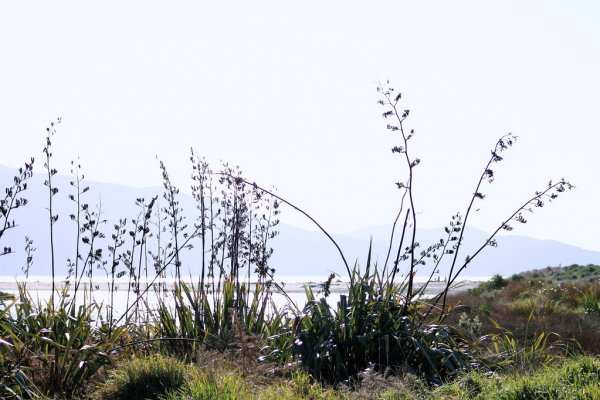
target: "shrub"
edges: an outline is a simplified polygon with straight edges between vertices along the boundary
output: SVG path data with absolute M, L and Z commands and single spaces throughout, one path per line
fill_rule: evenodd
M 481 303 L 483 304 L 479 304 L 473 308 L 473 311 L 477 314 L 483 316 L 489 316 L 491 312 L 491 308 L 489 304 L 485 303 Z
M 64 292 L 55 298 L 60 302 L 57 306 L 51 300 L 46 304 L 34 302 L 27 292 L 24 284 L 19 284 L 19 301 L 8 304 L 0 301 L 0 336 L 4 345 L 0 347 L 0 355 L 4 365 L 10 365 L 13 371 L 9 374 L 19 383 L 19 390 L 37 392 L 38 390 L 48 395 L 58 395 L 71 397 L 78 393 L 101 368 L 113 363 L 107 352 L 114 342 L 120 339 L 122 330 L 116 330 L 110 335 L 101 335 L 93 321 L 98 306 L 94 303 L 78 305 L 64 303 Z
M 324 297 L 317 301 L 310 287 L 306 288 L 308 302 L 296 325 L 294 351 L 306 371 L 317 379 L 329 383 L 338 383 L 347 380 L 368 367 L 383 373 L 387 368 L 407 370 L 425 378 L 429 382 L 440 382 L 457 371 L 467 368 L 472 361 L 448 328 L 441 325 L 427 325 L 418 317 L 420 306 L 416 302 L 407 314 L 403 313 L 402 289 L 380 279 L 377 274 L 370 274 L 370 260 L 368 259 L 365 273 L 361 275 L 356 267 L 348 296 L 342 294 L 335 310 L 330 307 Z
M 490 280 L 481 283 L 475 288 L 467 290 L 469 294 L 474 295 L 482 295 L 488 293 L 493 296 L 491 292 L 499 290 L 506 287 L 509 283 L 509 281 L 505 279 L 500 275 L 496 274 Z
M 521 274 L 514 274 L 511 276 L 511 280 L 514 281 L 520 281 L 524 280 L 524 276 Z
M 217 372 L 213 371 L 204 371 L 206 372 L 190 376 L 190 380 L 185 389 L 180 389 L 176 391 L 170 391 L 170 395 L 166 397 L 167 400 L 172 398 L 177 399 L 184 398 L 192 400 L 243 400 L 251 397 L 252 391 L 246 384 L 240 375 L 235 372 L 224 373 L 221 371 Z
M 153 357 L 135 359 L 123 363 L 111 371 L 109 377 L 91 397 L 98 400 L 127 400 L 134 400 L 157 399 L 172 391 L 180 390 L 186 384 L 185 372 L 187 368 L 184 363 L 176 359 L 158 355 Z
M 393 224 L 387 256 L 380 271 L 375 265 L 374 272 L 370 272 L 370 249 L 365 272 L 361 272 L 358 265 L 351 269 L 335 240 L 308 214 L 286 201 L 282 200 L 311 219 L 324 232 L 337 248 L 347 270 L 350 283 L 348 296 L 342 295 L 336 307 L 330 307 L 325 298 L 316 300 L 310 288 L 306 289 L 308 304 L 295 320 L 293 330 L 294 340 L 293 353 L 305 369 L 317 379 L 334 384 L 348 380 L 367 368 L 382 371 L 387 368 L 408 370 L 424 377 L 430 382 L 440 382 L 460 370 L 468 368 L 473 361 L 448 327 L 442 323 L 448 315 L 447 296 L 454 282 L 470 263 L 486 246 L 496 246 L 495 237 L 500 230 L 513 230 L 512 223 L 526 223 L 523 213 L 544 206 L 544 201 L 550 201 L 573 186 L 566 181 L 549 182 L 544 190 L 538 191 L 500 224 L 478 249 L 466 257 L 461 252 L 465 226 L 476 203 L 484 199 L 483 186 L 494 181 L 494 165 L 503 159 L 500 154 L 512 146 L 517 139 L 512 135 L 504 135 L 495 144 L 490 157 L 479 178 L 465 213 L 456 213 L 445 228 L 445 234 L 439 241 L 423 248 L 416 238 L 417 216 L 413 191 L 415 171 L 421 160 L 409 154 L 409 142 L 416 132 L 405 127 L 410 111 L 400 109 L 401 94 L 394 91 L 387 83 L 378 85 L 377 90 L 381 97 L 378 103 L 385 108 L 382 116 L 389 122 L 386 127 L 398 137 L 399 145 L 393 147 L 391 152 L 400 155 L 407 171 L 407 178 L 396 183 L 401 193 L 400 209 Z M 445 289 L 424 305 L 422 296 L 438 271 L 439 264 L 445 256 L 450 257 Z M 479 290 L 491 292 L 507 286 L 507 280 L 497 275 Z M 414 278 L 428 262 L 431 267 L 429 278 L 423 285 L 417 285 Z M 439 313 L 438 324 L 426 325 L 432 312 Z M 397 225 L 400 231 L 399 238 L 394 236 Z M 278 349 L 283 353 L 289 353 L 289 349 Z M 399 274 L 403 265 L 406 273 Z M 279 360 L 290 360 L 288 355 Z M 395 280 L 404 277 L 401 283 Z
M 466 313 L 462 313 L 459 320 L 458 325 L 459 327 L 464 329 L 466 332 L 472 336 L 478 336 L 481 334 L 481 330 L 482 324 L 479 319 L 477 315 L 470 319 Z
M 584 292 L 581 300 L 581 304 L 584 309 L 586 313 L 595 314 L 600 316 L 600 297 L 597 292 L 590 288 Z

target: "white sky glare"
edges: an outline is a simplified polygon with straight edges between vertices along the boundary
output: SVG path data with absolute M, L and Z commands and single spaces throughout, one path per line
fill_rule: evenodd
M 455 211 L 464 210 L 491 149 L 501 135 L 512 131 L 520 140 L 496 169 L 497 181 L 487 189 L 481 212 L 471 218 L 473 226 L 490 231 L 510 212 L 551 179 L 566 178 L 578 187 L 533 215 L 513 233 L 558 240 L 600 252 L 600 162 L 598 156 L 600 141 L 600 3 L 596 1 L 520 1 L 502 1 L 276 2 L 152 2 L 3 2 L 0 6 L 0 164 L 16 167 L 34 155 L 40 168 L 46 126 L 60 115 L 63 121 L 54 140 L 55 163 L 60 173 L 69 174 L 69 161 L 79 156 L 87 179 L 138 186 L 159 186 L 161 177 L 156 156 L 165 162 L 173 179 L 185 191 L 190 183 L 189 147 L 193 147 L 216 167 L 220 159 L 241 166 L 247 178 L 265 186 L 276 185 L 280 194 L 303 208 L 335 233 L 391 222 L 397 210 L 399 192 L 393 183 L 406 177 L 403 161 L 389 150 L 399 139 L 386 129 L 377 100 L 376 81 L 389 79 L 392 86 L 403 93 L 403 107 L 412 110 L 407 126 L 416 130 L 411 152 L 423 161 L 415 171 L 415 192 L 421 227 L 442 226 Z M 307 227 L 306 221 L 289 209 L 282 220 Z

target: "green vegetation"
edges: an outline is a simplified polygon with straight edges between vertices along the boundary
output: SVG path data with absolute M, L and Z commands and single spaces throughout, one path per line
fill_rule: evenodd
M 467 373 L 450 384 L 434 390 L 431 398 L 462 399 L 489 399 L 506 400 L 529 399 L 600 399 L 600 362 L 597 358 L 583 357 L 569 360 L 561 364 L 539 369 L 530 374 L 519 374 L 511 373 L 504 375 L 489 375 L 478 372 Z
M 229 361 L 219 360 L 220 366 L 213 368 L 197 366 L 184 369 L 181 363 L 174 359 L 151 358 L 129 362 L 114 371 L 95 393 L 93 399 L 240 399 L 272 400 L 283 399 L 299 400 L 304 399 L 326 400 L 359 399 L 388 400 L 397 399 L 452 399 L 456 400 L 485 399 L 511 400 L 528 399 L 600 399 L 600 361 L 596 358 L 583 356 L 570 359 L 534 370 L 526 374 L 512 372 L 491 374 L 475 370 L 459 374 L 450 382 L 440 386 L 427 386 L 423 381 L 411 374 L 405 374 L 402 378 L 377 375 L 362 375 L 361 386 L 353 388 L 325 388 L 304 372 L 294 372 L 287 378 L 272 377 L 262 381 L 255 376 L 246 376 Z
M 496 290 L 504 288 L 509 282 L 501 276 L 496 273 L 489 281 L 483 282 L 475 288 L 467 290 L 470 295 L 480 295 L 483 293 L 491 293 Z
M 107 379 L 94 394 L 95 399 L 107 399 L 122 400 L 138 398 L 143 399 L 157 399 L 175 390 L 179 390 L 186 382 L 186 365 L 178 359 L 168 358 L 159 355 L 151 358 L 134 359 L 122 363 L 119 367 L 112 370 Z
M 556 283 L 567 281 L 574 283 L 596 283 L 600 282 L 600 266 L 589 264 L 584 266 L 582 265 L 573 264 L 565 267 L 548 267 L 542 270 L 525 272 L 516 276 L 513 276 L 512 279 L 519 279 L 519 277 L 532 279 L 536 279 L 548 281 L 552 281 Z
M 94 400 L 111 399 L 196 399 L 201 400 L 240 399 L 272 400 L 283 399 L 342 399 L 342 396 L 332 389 L 327 389 L 312 380 L 308 375 L 301 372 L 293 372 L 289 378 L 271 378 L 266 382 L 261 384 L 259 375 L 248 376 L 231 360 L 219 354 L 211 354 L 217 358 L 208 365 L 185 365 L 178 359 L 159 356 L 124 362 L 111 372 L 107 378 L 92 395 Z M 255 368 L 261 368 L 255 364 Z
M 591 284 L 587 279 L 582 281 L 578 276 L 568 279 L 565 271 L 582 270 L 598 270 L 600 267 L 592 265 L 582 266 L 573 265 L 565 268 L 556 267 L 525 272 L 507 279 L 497 276 L 473 289 L 451 297 L 452 304 L 460 304 L 456 312 L 449 315 L 446 322 L 453 324 L 477 317 L 482 326 L 482 332 L 492 332 L 496 334 L 510 333 L 510 336 L 521 343 L 534 343 L 534 336 L 545 332 L 545 341 L 559 345 L 556 349 L 582 350 L 591 354 L 600 354 L 600 343 L 596 333 L 600 327 L 599 305 L 600 301 L 600 281 Z
M 401 206 L 391 234 L 388 255 L 381 265 L 372 262 L 370 248 L 362 269 L 358 264 L 351 268 L 335 240 L 307 213 L 273 192 L 243 178 L 239 169 L 225 165 L 216 173 L 192 151 L 192 191 L 198 209 L 192 222 L 179 205 L 179 190 L 171 181 L 165 165 L 160 163 L 164 190 L 161 197 L 137 200 L 138 216 L 120 219 L 108 231 L 99 206 L 94 209 L 85 202 L 86 187 L 80 165 L 73 164 L 70 199 L 75 247 L 66 282 L 55 282 L 53 226 L 59 217 L 55 206 L 63 189 L 55 186 L 51 147 L 57 124 L 50 125 L 44 148 L 51 256 L 45 263 L 52 274 L 52 295 L 47 303 L 31 298 L 25 282 L 20 285 L 18 297 L 0 296 L 0 394 L 1 398 L 183 399 L 380 399 L 494 396 L 517 399 L 540 393 L 567 395 L 584 390 L 596 399 L 598 360 L 580 357 L 578 353 L 600 354 L 596 337 L 600 316 L 600 289 L 593 279 L 596 268 L 571 268 L 566 276 L 557 273 L 555 279 L 538 279 L 526 274 L 508 280 L 498 276 L 463 295 L 454 296 L 449 289 L 471 262 L 486 246 L 495 245 L 494 237 L 501 230 L 511 230 L 514 223 L 526 223 L 522 213 L 542 206 L 573 186 L 565 180 L 550 183 L 511 213 L 472 255 L 461 254 L 464 229 L 475 203 L 484 199 L 483 187 L 494 180 L 493 165 L 502 161 L 501 154 L 513 145 L 516 138 L 508 134 L 497 140 L 464 214 L 453 215 L 439 241 L 424 248 L 418 241 L 413 182 L 419 159 L 409 156 L 409 143 L 415 132 L 404 127 L 410 111 L 399 109 L 400 95 L 387 85 L 378 86 L 388 130 L 398 135 L 401 144 L 392 149 L 406 165 L 408 178 L 396 184 L 401 193 Z M 292 302 L 278 309 L 272 299 L 273 292 L 284 292 L 274 278 L 275 271 L 269 264 L 280 208 L 284 203 L 312 220 L 335 245 L 348 274 L 348 292 L 332 305 L 327 300 L 334 273 L 325 284 L 322 298 L 306 287 L 307 304 L 299 310 Z M 27 204 L 24 193 L 32 173 L 33 158 L 18 174 L 0 202 L 0 238 L 16 225 L 9 218 L 12 211 Z M 439 269 L 442 259 L 450 259 L 445 289 L 431 299 L 423 295 Z M 110 299 L 106 305 L 95 301 L 95 275 L 107 277 Z M 117 314 L 113 296 L 119 279 L 127 279 L 125 312 Z M 26 238 L 24 273 L 27 277 L 34 255 L 33 240 Z M 187 265 L 183 260 L 189 246 L 199 246 L 202 255 Z M 430 276 L 423 286 L 415 283 L 416 272 Z M 565 389 L 557 393 L 550 380 L 561 379 Z M 168 287 L 161 279 L 169 276 L 175 281 Z M 9 245 L 0 256 L 14 253 Z
M 341 295 L 336 309 L 332 309 L 323 297 L 318 301 L 310 289 L 306 288 L 308 303 L 298 323 L 294 353 L 298 356 L 305 370 L 318 380 L 333 384 L 346 381 L 355 376 L 371 364 L 380 371 L 389 368 L 400 368 L 415 373 L 431 383 L 440 383 L 449 376 L 468 367 L 472 360 L 455 336 L 444 326 L 430 325 L 419 316 L 417 302 L 409 315 L 403 314 L 402 299 L 403 288 L 389 285 L 375 274 L 370 274 L 370 256 L 363 276 L 359 275 L 358 269 L 354 269 L 354 277 L 347 296 Z

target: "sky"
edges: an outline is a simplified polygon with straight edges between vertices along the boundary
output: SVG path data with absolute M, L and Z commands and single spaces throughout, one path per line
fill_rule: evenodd
M 394 183 L 407 178 L 403 159 L 389 150 L 401 139 L 386 129 L 376 90 L 378 81 L 386 81 L 403 94 L 401 108 L 412 110 L 406 126 L 417 133 L 410 143 L 410 152 L 422 162 L 415 170 L 414 190 L 419 227 L 442 227 L 456 211 L 464 211 L 496 139 L 509 132 L 518 136 L 517 144 L 496 167 L 496 181 L 482 190 L 487 196 L 470 220 L 472 226 L 489 231 L 551 179 L 565 178 L 577 187 L 529 217 L 514 233 L 557 240 L 600 252 L 600 211 L 599 110 L 600 76 L 600 3 L 593 0 L 555 1 L 397 1 L 211 2 L 203 1 L 3 2 L 0 6 L 0 164 L 16 168 L 34 155 L 41 169 L 45 127 L 59 116 L 62 120 L 53 142 L 55 167 L 68 175 L 71 161 L 79 157 L 86 179 L 141 187 L 162 185 L 158 161 L 163 159 L 175 184 L 189 192 L 191 166 L 188 158 L 191 146 L 217 169 L 221 160 L 241 166 L 246 178 L 266 187 L 275 186 L 279 194 L 304 209 L 330 231 L 340 233 L 393 222 L 401 195 Z M 285 209 L 281 220 L 295 226 L 312 227 L 301 215 Z

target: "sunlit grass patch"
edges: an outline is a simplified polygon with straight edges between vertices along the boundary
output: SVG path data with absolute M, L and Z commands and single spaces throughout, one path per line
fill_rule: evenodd
M 529 375 L 508 376 L 503 382 L 504 388 L 497 391 L 496 398 L 504 400 L 531 399 L 600 399 L 600 363 L 597 359 L 589 358 L 583 358 L 576 360 L 570 360 L 558 367 L 547 367 Z
M 103 383 L 92 397 L 97 400 L 154 399 L 180 389 L 186 384 L 186 372 L 187 366 L 182 362 L 176 359 L 158 355 L 151 357 L 134 359 L 123 363 L 111 371 L 108 379 Z
M 435 389 L 429 394 L 430 398 L 439 398 L 460 400 L 475 399 L 517 400 L 530 399 L 589 399 L 600 399 L 600 362 L 597 358 L 584 357 L 576 359 L 568 360 L 563 363 L 546 366 L 529 374 L 523 374 L 509 373 L 505 375 L 489 375 L 474 371 L 464 375 L 454 382 Z
M 508 329 L 514 338 L 522 343 L 531 342 L 541 333 L 556 334 L 569 349 L 596 354 L 600 353 L 600 342 L 597 338 L 597 332 L 600 326 L 600 285 L 577 281 L 563 281 L 559 283 L 546 277 L 551 273 L 555 276 L 561 273 L 560 267 L 524 273 L 506 280 L 507 284 L 499 289 L 488 290 L 492 287 L 499 287 L 491 281 L 484 283 L 476 290 L 453 296 L 452 303 L 461 305 L 454 313 L 448 316 L 447 323 L 454 325 L 459 325 L 461 314 L 465 313 L 470 320 L 477 315 L 482 324 L 481 330 L 482 334 L 496 334 Z

